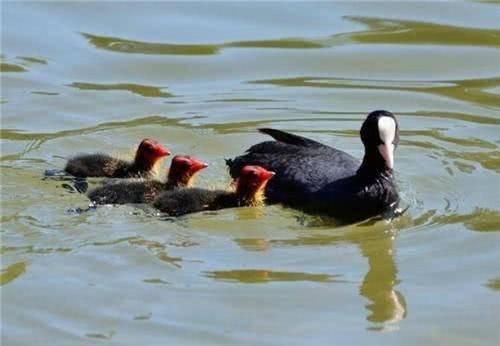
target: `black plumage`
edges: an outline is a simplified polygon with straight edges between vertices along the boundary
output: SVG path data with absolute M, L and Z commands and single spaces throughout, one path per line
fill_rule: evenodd
M 276 173 L 275 177 L 270 181 L 266 189 L 267 203 L 281 203 L 313 213 L 327 214 L 343 222 L 355 222 L 379 214 L 396 207 L 399 199 L 393 176 L 392 163 L 388 163 L 381 153 L 381 146 L 395 148 L 399 140 L 397 120 L 392 113 L 385 111 L 374 111 L 367 116 L 360 131 L 361 138 L 365 147 L 365 154 L 362 162 L 342 151 L 307 138 L 274 129 L 259 129 L 259 131 L 273 137 L 276 141 L 266 141 L 250 147 L 245 154 L 227 162 L 232 177 L 238 177 L 240 168 L 246 165 L 259 165 Z M 387 122 L 385 117 L 383 122 L 378 121 L 385 116 L 394 120 L 394 130 L 392 142 L 385 145 L 381 138 L 382 133 L 386 133 L 385 129 L 379 128 L 379 124 Z

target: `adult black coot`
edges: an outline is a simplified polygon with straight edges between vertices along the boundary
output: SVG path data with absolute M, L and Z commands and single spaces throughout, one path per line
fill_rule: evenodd
M 88 198 L 96 204 L 115 204 L 138 203 L 148 203 L 153 201 L 160 193 L 180 187 L 191 187 L 197 173 L 209 165 L 188 155 L 176 155 L 172 160 L 170 168 L 165 183 L 157 180 L 132 179 L 112 181 L 89 192 Z
M 153 169 L 160 159 L 171 154 L 169 151 L 156 141 L 151 139 L 143 139 L 136 152 L 135 158 L 131 162 L 115 158 L 106 154 L 99 153 L 93 154 L 86 154 L 78 155 L 68 160 L 65 169 L 66 172 L 76 177 L 109 177 L 118 178 L 145 177 L 147 178 L 153 176 Z
M 273 177 L 274 173 L 258 166 L 253 166 L 247 165 L 240 170 L 239 177 L 235 179 L 236 188 L 234 192 L 219 190 L 210 190 L 198 188 L 192 188 L 178 189 L 162 193 L 153 204 L 154 207 L 171 216 L 178 216 L 191 213 L 208 210 L 217 210 L 227 208 L 246 206 L 258 206 L 263 204 L 264 196 L 264 192 L 267 182 Z
M 277 173 L 266 189 L 267 202 L 272 203 L 280 203 L 314 213 L 326 214 L 344 222 L 356 222 L 395 209 L 399 200 L 397 189 L 393 176 L 394 152 L 399 140 L 399 130 L 398 121 L 392 113 L 384 110 L 379 110 L 369 113 L 361 128 L 360 135 L 366 151 L 361 161 L 342 151 L 307 138 L 274 129 L 264 128 L 258 130 L 273 137 L 277 141 L 268 141 L 257 144 L 248 149 L 245 154 L 234 159 L 227 160 L 231 176 L 235 178 L 239 176 L 241 168 L 246 165 L 259 165 Z

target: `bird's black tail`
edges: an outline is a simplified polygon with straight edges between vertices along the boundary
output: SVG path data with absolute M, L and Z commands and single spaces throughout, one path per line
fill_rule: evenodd
M 258 128 L 259 132 L 266 134 L 272 137 L 277 141 L 282 142 L 293 145 L 302 146 L 312 146 L 323 145 L 320 143 L 305 137 L 300 136 L 280 130 L 268 128 Z
M 232 159 L 225 159 L 225 161 L 226 165 L 230 168 L 233 166 L 234 162 L 234 160 Z

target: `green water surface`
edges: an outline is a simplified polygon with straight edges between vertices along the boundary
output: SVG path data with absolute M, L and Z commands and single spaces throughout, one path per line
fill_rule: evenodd
M 498 345 L 500 341 L 500 5 L 492 3 L 400 2 L 243 3 L 217 2 L 1 2 L 1 276 L 2 345 L 167 345 L 365 345 Z M 399 117 L 402 138 L 395 159 L 398 185 L 408 212 L 398 220 L 369 222 L 344 227 L 280 206 L 232 209 L 164 220 L 145 207 L 105 206 L 81 215 L 70 210 L 88 206 L 85 195 L 67 192 L 61 179 L 43 179 L 44 170 L 62 168 L 67 158 L 75 153 L 102 151 L 128 158 L 141 138 L 154 137 L 174 153 L 192 154 L 210 164 L 197 181 L 198 186 L 225 187 L 230 183 L 223 159 L 242 153 L 249 146 L 267 138 L 255 130 L 263 126 L 289 130 L 340 148 L 360 158 L 364 152 L 357 132 L 367 112 L 387 108 Z M 162 164 L 161 175 L 169 164 L 169 158 Z

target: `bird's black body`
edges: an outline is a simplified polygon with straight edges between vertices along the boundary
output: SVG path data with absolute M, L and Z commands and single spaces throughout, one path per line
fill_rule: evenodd
M 245 154 L 227 161 L 232 178 L 236 178 L 242 166 L 249 165 L 259 165 L 276 173 L 273 179 L 269 181 L 266 191 L 266 200 L 270 203 L 280 203 L 314 213 L 326 214 L 345 222 L 355 222 L 384 212 L 389 208 L 396 206 L 399 198 L 392 174 L 392 170 L 385 169 L 383 158 L 378 154 L 376 138 L 371 144 L 372 137 L 379 135 L 366 125 L 370 125 L 381 116 L 390 116 L 395 119 L 391 112 L 377 111 L 370 114 L 364 124 L 361 132 L 365 148 L 365 156 L 362 162 L 342 151 L 307 138 L 274 129 L 259 129 L 259 131 L 273 137 L 277 141 L 266 141 L 250 147 Z
M 149 167 L 144 167 L 136 163 L 123 160 L 112 157 L 106 154 L 96 153 L 98 154 L 85 154 L 76 156 L 68 160 L 65 169 L 66 172 L 76 177 L 107 177 L 120 178 L 143 177 L 150 177 L 152 174 Z
M 249 164 L 259 165 L 276 173 L 272 180 L 268 183 L 266 190 L 266 200 L 270 203 L 282 203 L 294 206 L 299 206 L 305 202 L 303 198 L 313 194 L 323 187 L 339 179 L 353 175 L 361 163 L 355 158 L 344 152 L 308 139 L 272 129 L 260 129 L 261 132 L 268 134 L 279 140 L 277 141 L 268 141 L 257 144 L 248 149 L 246 154 L 238 157 L 233 160 L 227 160 L 230 168 L 230 175 L 235 178 L 242 167 Z M 279 141 L 287 139 L 287 142 Z
M 362 220 L 395 209 L 398 205 L 399 199 L 396 186 L 393 181 L 392 177 L 383 175 L 377 176 L 364 176 L 357 174 L 342 178 L 327 184 L 316 192 L 309 196 L 307 203 L 303 205 L 303 209 L 310 212 L 316 212 L 332 216 L 348 223 Z
M 162 193 L 154 202 L 153 206 L 163 212 L 171 216 L 178 216 L 191 213 L 208 210 L 215 210 L 240 206 L 240 201 L 236 193 L 222 190 L 210 190 L 198 188 L 182 188 Z
M 176 185 L 168 182 L 162 182 L 155 180 L 142 180 L 126 181 L 117 181 L 109 182 L 101 186 L 96 188 L 88 193 L 88 198 L 96 204 L 115 204 L 138 203 L 147 203 L 151 202 L 161 193 L 176 188 Z

